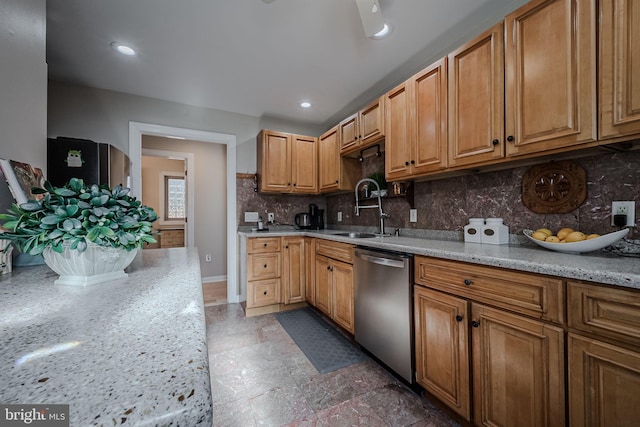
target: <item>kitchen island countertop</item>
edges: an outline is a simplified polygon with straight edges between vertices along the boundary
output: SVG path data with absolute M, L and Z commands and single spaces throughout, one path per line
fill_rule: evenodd
M 46 266 L 16 268 L 10 275 L 0 275 L 0 404 L 69 404 L 71 426 L 106 425 L 212 425 L 212 407 L 201 278 L 197 248 L 141 250 L 127 270 L 129 278 L 83 287 L 53 285 L 57 275 Z
M 543 248 L 517 245 L 495 245 L 410 237 L 398 237 L 352 238 L 335 235 L 346 230 L 323 230 L 319 231 L 301 230 L 282 230 L 263 232 L 237 232 L 242 237 L 294 236 L 299 235 L 323 238 L 371 248 L 401 252 L 504 268 L 571 279 L 588 281 L 630 288 L 640 289 L 640 258 L 618 256 L 601 251 L 581 254 L 569 254 L 550 251 Z

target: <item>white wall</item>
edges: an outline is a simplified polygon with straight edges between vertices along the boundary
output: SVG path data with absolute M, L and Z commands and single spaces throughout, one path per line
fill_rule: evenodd
M 1 0 L 0 5 L 0 157 L 29 163 L 46 171 L 47 84 L 46 45 L 46 13 L 45 0 Z
M 195 237 L 194 242 L 199 252 L 202 277 L 227 276 L 227 237 L 226 226 L 227 222 L 226 159 L 226 145 L 206 142 L 172 139 L 154 136 L 143 135 L 142 146 L 146 148 L 177 152 L 194 153 L 195 165 L 189 167 L 189 174 L 195 173 L 195 195 L 194 205 Z M 208 253 L 212 255 L 212 261 L 207 263 L 204 256 Z
M 256 137 L 259 131 L 264 128 L 317 136 L 325 129 L 317 126 L 309 126 L 271 119 L 262 119 L 257 117 L 192 106 L 150 98 L 91 88 L 54 81 L 49 81 L 48 121 L 48 135 L 52 137 L 65 136 L 90 139 L 100 142 L 110 143 L 128 153 L 128 143 L 129 121 L 177 127 L 237 135 L 237 173 L 256 173 Z

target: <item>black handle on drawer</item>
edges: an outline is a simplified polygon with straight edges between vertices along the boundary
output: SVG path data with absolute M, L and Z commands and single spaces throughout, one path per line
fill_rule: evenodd
M 478 328 L 479 326 L 479 322 L 475 320 L 471 322 L 471 324 L 474 328 Z
M 471 279 L 464 279 L 464 284 L 468 286 L 472 284 L 473 283 Z
M 264 247 L 266 248 L 267 247 L 267 243 L 264 243 L 263 246 Z
M 457 322 L 461 322 L 463 320 L 463 316 L 461 315 L 456 315 L 455 319 Z
M 267 268 L 267 264 L 264 264 L 264 268 Z
M 494 146 L 499 145 L 499 141 L 498 139 L 494 139 L 492 142 L 492 143 Z
M 507 141 L 509 142 L 513 142 L 515 138 L 513 137 L 515 136 L 510 135 L 507 137 Z
M 327 270 L 329 270 L 330 272 L 331 268 L 330 266 L 329 266 L 327 266 Z
M 263 291 L 265 292 L 262 294 L 267 295 L 267 291 Z

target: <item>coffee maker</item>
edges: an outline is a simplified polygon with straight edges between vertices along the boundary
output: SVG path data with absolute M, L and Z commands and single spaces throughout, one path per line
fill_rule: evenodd
M 309 213 L 311 225 L 310 229 L 320 230 L 324 229 L 324 209 L 318 209 L 318 206 L 314 204 L 309 204 Z

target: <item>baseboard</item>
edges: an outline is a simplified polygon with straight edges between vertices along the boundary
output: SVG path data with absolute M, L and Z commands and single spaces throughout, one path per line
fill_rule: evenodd
M 201 280 L 202 283 L 207 283 L 218 282 L 227 281 L 227 275 L 222 275 L 220 276 L 216 276 L 202 277 Z

